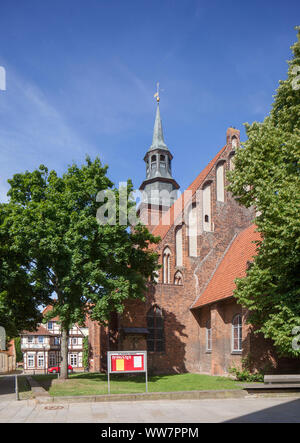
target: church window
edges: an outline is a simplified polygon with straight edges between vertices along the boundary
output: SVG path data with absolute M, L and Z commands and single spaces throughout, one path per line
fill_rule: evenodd
M 183 280 L 182 273 L 179 271 L 178 270 L 175 274 L 174 279 L 174 285 L 183 285 Z
M 211 184 L 207 184 L 203 190 L 203 230 L 206 231 L 211 231 Z
M 208 352 L 212 350 L 212 333 L 211 322 L 209 319 L 206 324 L 206 351 L 208 351 Z
M 183 262 L 182 245 L 182 226 L 179 226 L 176 231 L 175 237 L 176 249 L 176 266 L 183 266 Z
M 224 164 L 220 164 L 217 166 L 216 173 L 216 179 L 217 197 L 217 201 L 224 202 Z
M 236 148 L 237 146 L 237 140 L 236 136 L 233 136 L 232 139 L 232 148 Z
M 197 255 L 197 212 L 196 207 L 197 206 L 193 205 L 189 208 L 188 217 L 188 228 L 187 232 L 188 236 L 189 252 L 189 256 L 196 257 Z
M 238 351 L 242 351 L 242 317 L 239 313 L 233 317 L 232 324 L 232 350 L 233 352 Z
M 170 274 L 171 256 L 171 252 L 169 248 L 167 248 L 169 247 L 165 248 L 163 255 L 163 283 L 166 284 L 170 284 L 171 282 Z
M 165 348 L 164 331 L 164 322 L 162 310 L 158 306 L 154 306 L 148 311 L 147 318 L 147 328 L 149 332 L 147 339 L 147 350 L 151 352 L 164 352 Z

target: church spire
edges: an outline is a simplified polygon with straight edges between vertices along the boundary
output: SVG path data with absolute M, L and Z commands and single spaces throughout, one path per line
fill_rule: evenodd
M 152 144 L 149 149 L 149 151 L 156 149 L 163 149 L 168 150 L 167 146 L 164 141 L 162 125 L 159 106 L 159 97 L 156 98 L 158 98 L 157 103 L 157 107 L 155 120 L 153 134 Z
M 147 195 L 147 203 L 156 206 L 160 212 L 168 209 L 174 202 L 177 197 L 177 190 L 179 186 L 173 177 L 171 165 L 173 157 L 164 140 L 159 104 L 160 99 L 159 94 L 159 84 L 157 84 L 157 91 L 155 95 L 157 103 L 156 113 L 153 134 L 152 143 L 144 158 L 146 165 L 146 177 L 141 185 L 140 190 L 144 190 Z M 166 197 L 162 197 L 164 193 Z

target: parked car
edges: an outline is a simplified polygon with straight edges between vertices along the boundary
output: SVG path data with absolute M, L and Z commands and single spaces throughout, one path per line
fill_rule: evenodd
M 48 368 L 48 373 L 52 374 L 59 373 L 60 373 L 60 367 L 58 366 L 54 367 L 52 367 Z M 72 373 L 73 371 L 73 367 L 70 365 L 68 365 L 68 373 Z

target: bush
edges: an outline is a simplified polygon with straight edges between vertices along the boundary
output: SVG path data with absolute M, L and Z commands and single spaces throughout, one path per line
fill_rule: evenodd
M 264 374 L 261 372 L 252 373 L 247 369 L 240 369 L 233 367 L 229 369 L 229 373 L 233 374 L 236 378 L 236 380 L 240 381 L 251 382 L 263 382 L 264 380 Z

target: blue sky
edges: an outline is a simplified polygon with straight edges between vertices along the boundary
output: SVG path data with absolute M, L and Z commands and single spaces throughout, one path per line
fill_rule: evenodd
M 93 158 L 97 155 L 109 166 L 109 176 L 116 183 L 131 178 L 138 188 L 145 176 L 143 157 L 151 142 L 156 107 L 153 97 L 158 80 L 163 88 L 160 106 L 166 143 L 174 155 L 173 174 L 183 190 L 187 187 L 206 164 L 224 144 L 227 127 L 232 125 L 240 129 L 244 140 L 243 122 L 261 121 L 269 111 L 279 79 L 286 78 L 287 66 L 285 61 L 291 57 L 290 47 L 296 39 L 295 25 L 299 25 L 300 1 L 253 1 L 195 0 L 11 0 L 7 3 L 2 0 L 0 8 L 0 65 L 6 69 L 7 90 L 0 92 L 0 201 L 4 200 L 8 188 L 7 181 L 14 173 L 34 169 L 42 163 L 61 173 L 74 161 L 81 165 L 87 153 Z

